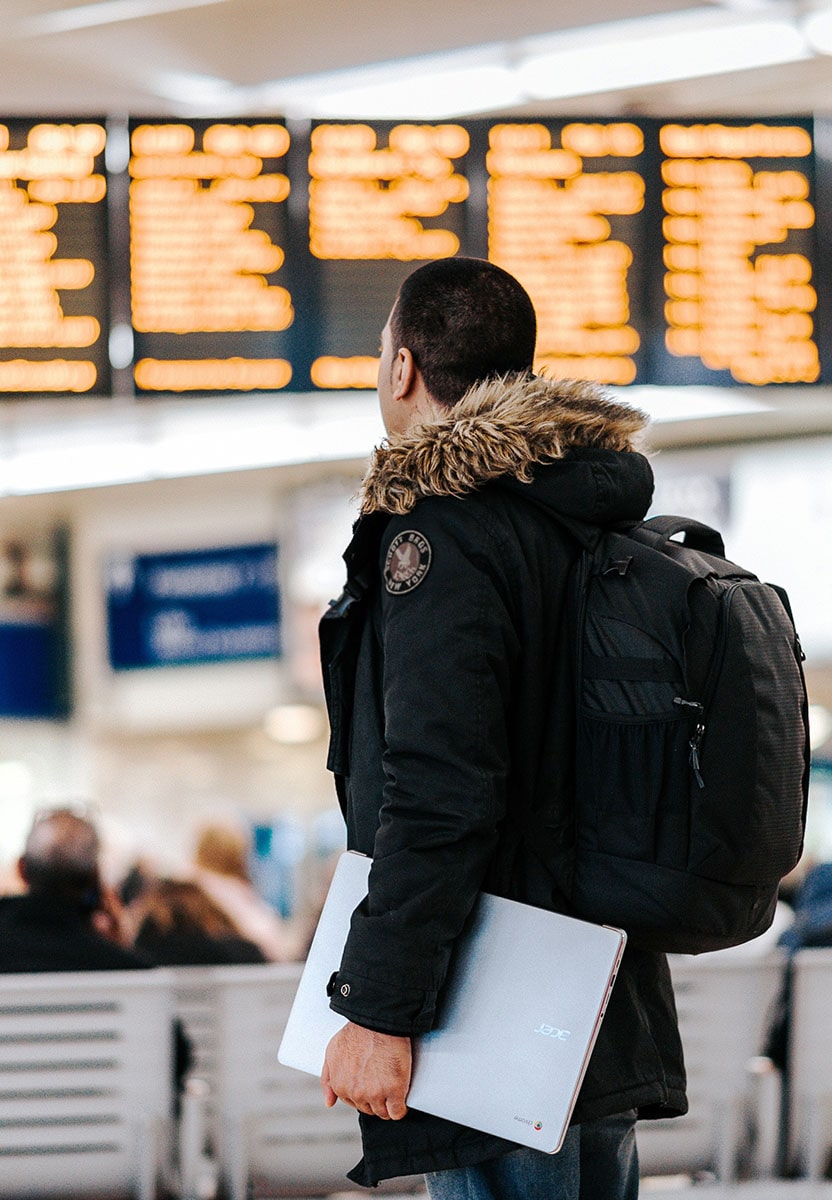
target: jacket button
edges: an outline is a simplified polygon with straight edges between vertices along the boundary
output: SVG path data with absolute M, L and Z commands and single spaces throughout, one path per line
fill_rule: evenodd
M 351 989 L 349 983 L 344 983 L 340 989 L 341 995 L 346 998 L 350 995 Z

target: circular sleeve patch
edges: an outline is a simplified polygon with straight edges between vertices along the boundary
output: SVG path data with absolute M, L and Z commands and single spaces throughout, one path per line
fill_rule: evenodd
M 424 535 L 414 530 L 408 530 L 396 535 L 388 549 L 384 566 L 384 579 L 386 590 L 392 594 L 404 594 L 412 591 L 424 580 L 430 568 L 432 556 L 431 545 Z

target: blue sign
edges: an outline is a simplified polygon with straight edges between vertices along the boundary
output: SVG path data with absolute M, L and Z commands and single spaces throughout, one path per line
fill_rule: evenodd
M 70 688 L 67 633 L 66 576 L 66 536 L 62 530 L 33 536 L 7 536 L 0 539 L 0 718 L 62 719 L 69 715 Z
M 23 620 L 13 623 L 3 620 L 0 624 L 0 716 L 20 718 L 53 718 L 66 715 L 61 699 L 58 672 L 61 654 L 60 634 L 56 624 L 34 620 Z
M 224 661 L 272 658 L 280 655 L 280 602 L 277 573 L 278 545 L 260 544 L 228 548 L 133 556 L 111 560 L 107 569 L 107 602 L 110 663 L 117 670 Z

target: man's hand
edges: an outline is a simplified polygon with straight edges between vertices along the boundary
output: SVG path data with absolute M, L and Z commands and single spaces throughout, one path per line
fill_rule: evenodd
M 122 946 L 127 947 L 131 944 L 131 938 L 126 919 L 125 909 L 116 893 L 112 888 L 100 886 L 96 906 L 90 914 L 90 920 L 93 927 L 99 935 Z
M 410 1084 L 412 1061 L 411 1043 L 409 1038 L 378 1033 L 349 1022 L 328 1044 L 321 1080 L 326 1105 L 331 1108 L 339 1099 L 363 1113 L 397 1121 L 406 1115 L 407 1109 L 405 1101 Z

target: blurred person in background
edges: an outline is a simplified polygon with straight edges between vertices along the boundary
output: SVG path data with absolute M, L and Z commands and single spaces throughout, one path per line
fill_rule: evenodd
M 259 894 L 252 881 L 248 865 L 250 842 L 245 833 L 236 826 L 225 823 L 212 823 L 202 828 L 197 837 L 194 859 L 194 880 L 225 914 L 242 937 L 256 944 L 268 961 L 286 961 L 298 957 L 299 940 L 294 930 Z
M 148 858 L 137 858 L 126 871 L 118 884 L 117 891 L 120 900 L 125 907 L 131 906 L 152 887 L 158 883 L 159 875 L 154 864 Z
M 17 867 L 25 892 L 0 898 L 0 973 L 137 969 L 150 966 L 151 962 L 129 947 L 122 908 L 114 892 L 102 884 L 99 866 L 100 842 L 94 824 L 68 807 L 37 813 Z
M 21 895 L 0 897 L 0 973 L 86 972 L 149 969 L 155 965 L 152 960 L 129 946 L 129 934 L 124 910 L 115 892 L 102 883 L 99 863 L 101 848 L 98 834 L 93 823 L 68 807 L 37 813 L 17 867 L 26 891 Z M 173 1081 L 177 1097 L 192 1062 L 192 1048 L 179 1020 L 173 1022 Z
M 170 879 L 163 879 L 147 888 L 135 905 L 135 912 L 131 914 L 137 929 L 134 945 L 159 966 L 219 965 L 263 963 L 268 960 L 258 945 L 243 937 L 224 911 L 194 882 Z

